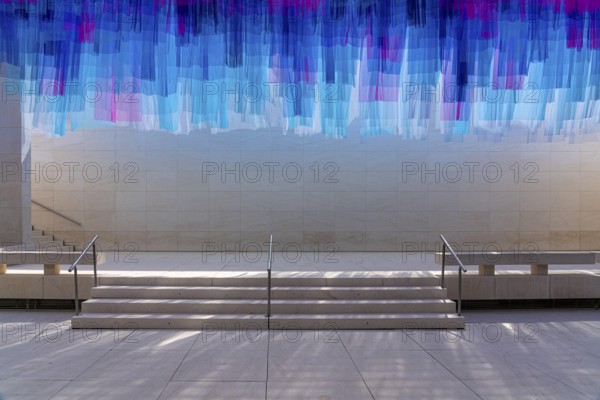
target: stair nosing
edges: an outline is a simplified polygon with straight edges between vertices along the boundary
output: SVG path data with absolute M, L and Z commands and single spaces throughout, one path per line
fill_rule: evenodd
M 268 290 L 263 286 L 177 286 L 164 286 L 142 285 L 105 285 L 92 288 L 95 290 L 126 289 L 140 290 L 138 289 L 163 290 L 224 290 Z M 446 289 L 439 286 L 430 285 L 432 286 L 272 286 L 271 290 L 379 290 L 389 291 L 392 290 L 408 290 L 431 289 Z
M 371 313 L 343 314 L 337 313 L 333 314 L 272 314 L 270 319 L 294 319 L 319 318 L 324 319 L 328 318 L 351 319 L 359 319 L 388 318 L 392 317 L 397 318 L 451 318 L 464 319 L 464 317 L 454 313 L 445 313 L 435 312 L 429 313 L 423 312 L 421 313 Z M 264 314 L 216 314 L 208 313 L 204 314 L 198 313 L 133 313 L 83 313 L 72 317 L 74 319 L 106 317 L 113 318 L 137 318 L 162 319 L 166 318 L 185 319 L 204 317 L 210 318 L 223 319 L 241 318 L 246 319 L 268 319 Z

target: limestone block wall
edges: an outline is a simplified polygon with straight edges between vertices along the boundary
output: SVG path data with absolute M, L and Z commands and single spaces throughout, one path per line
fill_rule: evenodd
M 481 140 L 473 136 L 449 143 L 434 133 L 425 140 L 406 141 L 396 137 L 361 137 L 355 133 L 340 141 L 318 136 L 301 137 L 274 131 L 231 131 L 224 133 L 194 132 L 190 135 L 134 132 L 123 128 L 100 130 L 81 130 L 53 140 L 38 132 L 33 138 L 32 167 L 33 198 L 82 223 L 82 228 L 35 206 L 33 213 L 33 223 L 70 242 L 80 244 L 99 233 L 104 247 L 126 251 L 179 251 L 256 250 L 273 232 L 279 251 L 318 251 L 325 256 L 328 251 L 392 251 L 435 250 L 441 232 L 463 249 L 597 250 L 600 246 L 600 145 L 593 136 L 577 138 L 573 144 L 562 141 L 526 143 L 525 139 Z

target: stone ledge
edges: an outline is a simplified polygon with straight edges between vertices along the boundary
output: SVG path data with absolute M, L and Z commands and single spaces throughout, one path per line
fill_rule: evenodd
M 39 264 L 43 265 L 43 270 L 45 275 L 59 275 L 61 271 L 61 265 L 71 266 L 80 255 L 80 252 L 64 251 L 34 251 L 8 250 L 0 248 L 0 275 L 7 273 L 7 265 L 34 264 Z M 93 265 L 93 257 L 90 251 L 79 261 L 79 265 Z M 106 260 L 104 253 L 97 253 L 97 265 L 104 264 Z
M 580 265 L 587 264 L 591 265 L 596 263 L 597 254 L 593 252 L 567 251 L 546 251 L 542 252 L 460 252 L 456 254 L 464 265 L 478 265 L 479 276 L 491 276 L 495 275 L 495 265 L 530 265 L 530 271 L 531 275 L 548 275 L 548 271 L 549 265 Z M 446 267 L 458 265 L 456 258 L 450 253 L 446 253 L 444 262 Z M 435 263 L 442 264 L 443 252 L 435 252 Z
M 33 274 L 23 274 L 9 273 L 0 276 L 0 298 L 5 299 L 44 299 L 48 300 L 61 299 L 74 299 L 74 279 L 72 274 L 58 275 L 45 275 L 41 273 Z M 87 299 L 91 297 L 91 289 L 93 285 L 93 275 L 87 274 L 79 274 L 78 278 L 80 299 Z
M 589 298 L 593 299 L 600 298 L 600 271 L 556 271 L 544 276 L 531 275 L 522 271 L 503 271 L 495 276 L 463 275 L 462 296 L 463 300 L 492 300 L 545 299 L 574 299 Z M 456 274 L 446 275 L 445 279 L 449 298 L 455 301 L 458 297 L 458 278 Z

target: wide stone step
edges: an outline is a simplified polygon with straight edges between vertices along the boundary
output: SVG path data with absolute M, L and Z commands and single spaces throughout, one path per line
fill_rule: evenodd
M 407 272 L 406 274 L 394 273 L 392 277 L 372 276 L 367 277 L 362 274 L 356 274 L 350 277 L 332 273 L 313 273 L 299 274 L 280 272 L 273 272 L 272 286 L 292 286 L 353 287 L 410 286 L 437 286 L 441 283 L 439 278 L 430 273 Z M 101 284 L 109 286 L 224 286 L 228 287 L 243 286 L 267 287 L 267 281 L 266 273 L 254 273 L 250 276 L 238 277 L 224 277 L 198 276 L 192 277 L 188 276 L 176 277 L 139 276 L 133 277 L 101 277 Z
M 298 299 L 313 300 L 342 299 L 367 299 L 371 300 L 390 299 L 447 299 L 447 290 L 440 287 L 429 286 L 399 287 L 301 287 L 294 286 L 290 287 L 279 287 L 272 287 L 272 299 Z M 101 286 L 92 289 L 92 298 L 135 298 L 158 299 L 267 299 L 267 289 L 263 287 L 230 287 L 178 286 Z
M 382 313 L 378 314 L 337 314 L 314 315 L 310 314 L 304 315 L 273 315 L 270 320 L 270 329 L 276 329 L 338 330 L 359 329 L 464 329 L 465 325 L 464 317 L 458 315 L 453 313 L 407 313 L 395 314 Z
M 269 324 L 265 315 L 253 314 L 223 314 L 219 315 L 209 314 L 114 314 L 110 313 L 96 314 L 91 313 L 72 317 L 72 328 L 79 329 L 191 329 L 211 330 L 224 329 L 245 330 L 288 329 L 324 330 L 363 329 L 464 329 L 464 318 L 455 314 L 435 313 L 391 314 L 309 314 L 297 315 L 275 314 L 271 316 Z
M 220 315 L 206 314 L 150 314 L 146 313 L 140 314 L 108 313 L 85 313 L 72 317 L 71 322 L 72 329 L 188 329 L 217 329 L 221 326 L 227 329 L 268 329 L 266 317 L 264 315 L 252 314 L 224 314 Z
M 92 299 L 83 303 L 82 309 L 83 313 L 150 313 L 173 314 L 183 313 L 188 314 L 267 314 L 267 300 L 210 300 L 176 299 L 128 299 Z M 409 300 L 272 300 L 271 305 L 271 312 L 277 314 L 335 314 L 368 313 L 450 313 L 455 312 L 455 305 L 453 301 L 441 299 L 421 300 L 407 299 Z

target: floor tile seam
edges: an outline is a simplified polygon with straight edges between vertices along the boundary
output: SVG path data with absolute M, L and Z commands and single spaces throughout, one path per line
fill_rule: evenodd
M 95 366 L 96 364 L 106 358 L 115 348 L 114 347 L 110 349 L 99 349 L 99 351 L 101 350 L 105 350 L 104 354 L 98 358 L 87 367 L 80 371 L 73 379 L 73 381 L 77 381 L 79 377 L 80 377 Z
M 526 361 L 522 361 L 526 364 L 535 369 L 544 375 L 557 382 L 568 387 L 577 393 L 578 393 L 583 396 L 592 400 L 594 400 L 595 399 L 591 398 L 571 385 L 565 382 L 564 382 L 559 378 L 555 376 L 550 372 L 544 370 L 535 365 L 530 362 Z
M 481 378 L 480 379 L 474 378 L 470 378 L 468 379 L 464 379 L 463 382 L 466 385 L 473 391 L 468 384 L 470 382 L 484 382 L 489 381 L 506 382 L 506 379 Z M 565 386 L 584 397 L 591 400 L 595 400 L 594 398 L 590 397 L 578 390 L 572 386 L 552 376 L 548 375 L 548 379 L 549 378 Z M 510 381 L 522 381 L 522 378 L 517 378 Z M 528 377 L 528 379 L 539 379 L 539 377 L 532 376 L 534 377 Z
M 480 399 L 483 400 L 483 398 L 464 382 L 459 377 L 443 364 L 443 363 L 433 356 L 428 349 L 423 348 L 423 351 L 434 361 L 443 368 L 467 389 Z
M 66 388 L 72 383 L 75 381 L 73 380 L 62 380 L 58 379 L 60 380 L 51 380 L 54 381 L 60 381 L 60 382 L 64 381 L 66 383 L 48 398 L 48 400 L 52 400 L 54 398 L 58 395 Z
M 171 375 L 166 384 L 162 389 L 157 398 L 158 399 L 160 399 L 168 386 L 169 386 L 169 383 L 174 382 L 174 378 L 177 372 L 181 367 L 181 366 L 185 360 L 188 356 L 196 342 L 201 335 L 197 333 L 195 340 L 191 344 L 185 355 L 181 359 L 179 363 Z
M 344 348 L 346 353 L 350 359 L 354 366 L 362 381 L 373 400 L 377 399 L 376 398 L 373 392 L 367 383 L 366 380 L 363 375 L 355 361 L 349 351 L 343 339 L 340 335 L 339 333 L 336 333 L 341 343 Z

